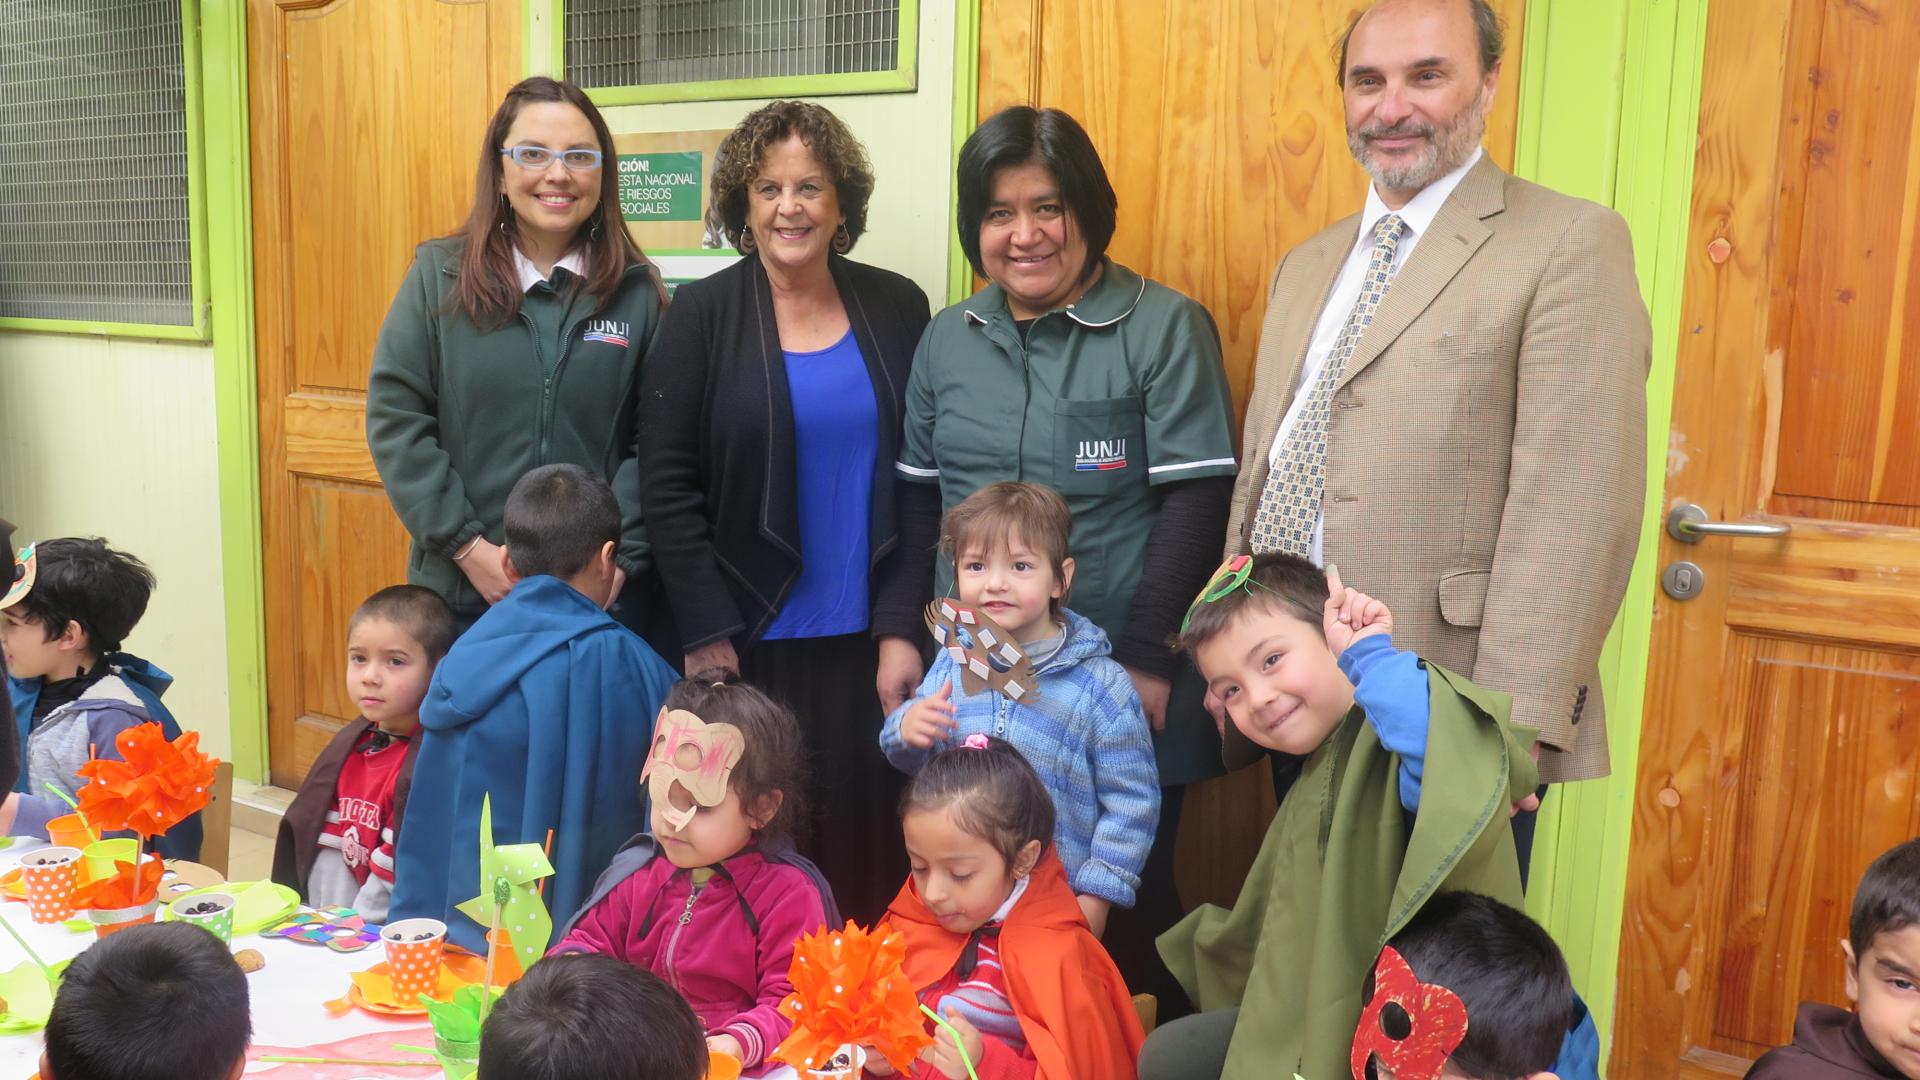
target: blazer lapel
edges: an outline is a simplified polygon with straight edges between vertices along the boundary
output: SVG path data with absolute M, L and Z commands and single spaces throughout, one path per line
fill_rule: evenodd
M 1374 318 L 1345 367 L 1339 385 L 1345 386 L 1389 347 L 1423 311 L 1427 309 L 1492 234 L 1482 220 L 1504 210 L 1504 173 L 1485 156 L 1464 176 L 1393 281 Z
M 1319 251 L 1313 253 L 1301 272 L 1303 282 L 1318 286 L 1317 302 L 1310 306 L 1298 302 L 1305 294 L 1277 314 L 1283 321 L 1276 327 L 1270 342 L 1263 340 L 1256 368 L 1274 369 L 1284 363 L 1283 379 L 1262 384 L 1249 409 L 1248 430 L 1258 433 L 1258 445 L 1243 447 L 1243 466 L 1257 459 L 1262 470 L 1279 426 L 1294 398 L 1316 325 L 1357 234 L 1359 215 L 1355 215 L 1332 233 L 1341 240 L 1324 244 Z M 1274 301 L 1269 300 L 1271 318 Z

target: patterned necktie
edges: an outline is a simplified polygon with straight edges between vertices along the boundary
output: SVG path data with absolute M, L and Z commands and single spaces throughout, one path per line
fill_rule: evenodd
M 1255 554 L 1282 552 L 1305 558 L 1310 556 L 1312 539 L 1323 506 L 1328 428 L 1331 400 L 1347 364 L 1385 296 L 1392 279 L 1395 254 L 1404 227 L 1400 217 L 1391 214 L 1381 219 L 1374 229 L 1374 243 L 1357 298 L 1321 370 L 1311 386 L 1294 425 L 1289 430 L 1267 479 L 1251 527 L 1251 547 Z

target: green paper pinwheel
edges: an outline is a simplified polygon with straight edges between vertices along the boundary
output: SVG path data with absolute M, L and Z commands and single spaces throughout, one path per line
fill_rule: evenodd
M 506 930 L 523 971 L 531 966 L 544 954 L 553 931 L 552 920 L 536 890 L 535 882 L 555 872 L 538 842 L 498 846 L 494 845 L 489 795 L 484 799 L 479 825 L 480 895 L 457 906 L 458 910 L 495 931 Z

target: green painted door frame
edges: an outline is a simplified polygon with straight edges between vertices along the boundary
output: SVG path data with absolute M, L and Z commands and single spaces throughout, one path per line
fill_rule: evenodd
M 201 109 L 207 195 L 209 325 L 213 350 L 218 480 L 232 759 L 237 778 L 264 783 L 267 774 L 265 674 L 260 485 L 257 468 L 259 441 L 255 370 L 246 17 L 245 0 L 201 0 Z
M 1528 908 L 1559 940 L 1608 1047 L 1614 1008 L 1617 964 L 1655 589 L 1658 508 L 1661 504 L 1673 392 L 1708 0 L 1529 0 L 1524 28 L 1516 173 L 1547 186 L 1612 206 L 1626 217 L 1634 238 L 1637 276 L 1653 317 L 1654 347 L 1648 386 L 1647 497 L 1636 564 L 1625 602 L 1601 661 L 1614 775 L 1607 780 L 1564 786 L 1551 793 L 1538 830 Z

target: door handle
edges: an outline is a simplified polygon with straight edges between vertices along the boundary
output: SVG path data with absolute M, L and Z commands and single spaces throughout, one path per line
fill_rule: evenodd
M 1666 526 L 1668 534 L 1677 541 L 1695 545 L 1708 536 L 1718 536 L 1760 538 L 1775 538 L 1785 536 L 1790 532 L 1790 525 L 1782 523 L 1739 523 L 1711 521 L 1703 508 L 1696 504 L 1686 503 L 1675 507 L 1667 517 Z

